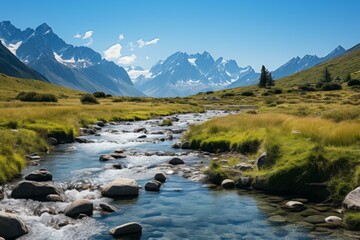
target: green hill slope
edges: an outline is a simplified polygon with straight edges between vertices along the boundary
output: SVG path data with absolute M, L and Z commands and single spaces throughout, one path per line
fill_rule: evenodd
M 17 78 L 8 76 L 4 74 L 0 74 L 0 100 L 7 100 L 14 99 L 18 94 L 18 93 L 23 91 L 27 92 L 32 91 L 40 93 L 50 93 L 55 95 L 61 98 L 72 97 L 76 97 L 78 98 L 81 92 L 55 85 L 38 80 L 24 79 Z

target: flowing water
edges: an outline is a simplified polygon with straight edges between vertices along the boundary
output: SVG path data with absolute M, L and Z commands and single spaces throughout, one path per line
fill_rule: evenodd
M 182 134 L 174 134 L 174 140 L 158 141 L 165 136 L 161 133 L 153 134 L 161 130 L 172 129 L 187 129 L 188 125 L 200 123 L 211 118 L 227 114 L 223 112 L 210 111 L 202 114 L 183 114 L 177 116 L 180 120 L 170 127 L 160 127 L 156 125 L 162 120 L 157 119 L 135 122 L 127 122 L 109 126 L 103 128 L 100 136 L 89 136 L 85 138 L 94 142 L 84 144 L 74 143 L 57 146 L 53 152 L 42 158 L 39 166 L 29 167 L 24 174 L 44 167 L 52 173 L 54 182 L 62 186 L 74 186 L 80 182 L 100 186 L 120 177 L 133 178 L 142 186 L 159 171 L 159 166 L 177 155 L 181 157 L 188 165 L 176 174 L 172 174 L 171 169 L 163 170 L 168 172 L 168 179 L 159 192 L 147 192 L 141 188 L 139 198 L 131 200 L 114 200 L 102 197 L 98 190 L 89 190 L 79 191 L 74 189 L 66 190 L 66 203 L 39 202 L 30 200 L 17 200 L 6 197 L 0 203 L 0 210 L 6 210 L 14 212 L 22 218 L 30 228 L 30 233 L 20 239 L 113 239 L 107 232 L 113 227 L 132 221 L 139 222 L 143 227 L 143 233 L 141 239 L 301 239 L 312 239 L 308 229 L 293 221 L 285 222 L 280 221 L 274 222 L 268 220 L 275 210 L 266 199 L 266 195 L 234 190 L 228 191 L 217 189 L 209 189 L 202 183 L 193 181 L 192 177 L 197 175 L 193 167 L 209 163 L 209 156 L 202 155 L 198 152 L 171 148 L 172 144 L 178 141 Z M 105 214 L 95 210 L 93 217 L 77 220 L 70 219 L 61 214 L 38 213 L 41 209 L 50 208 L 61 211 L 72 201 L 81 198 L 91 198 L 95 207 L 104 202 L 109 203 L 119 210 L 113 213 Z M 119 148 L 126 149 L 127 158 L 105 162 L 98 161 L 100 154 L 108 154 Z M 145 127 L 148 131 L 147 138 L 141 139 L 137 138 L 144 133 L 134 133 L 134 128 Z M 127 168 L 119 170 L 112 167 L 115 162 L 121 162 L 127 165 Z M 71 223 L 61 228 L 56 225 L 66 219 Z M 192 175 L 185 177 L 181 176 L 192 171 Z M 332 234 L 329 238 L 333 239 L 337 236 Z

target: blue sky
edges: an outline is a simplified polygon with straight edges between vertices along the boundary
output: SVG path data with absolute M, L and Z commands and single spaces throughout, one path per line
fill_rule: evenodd
M 90 47 L 104 55 L 104 51 L 115 45 L 108 51 L 106 56 L 120 64 L 129 63 L 149 68 L 160 59 L 164 59 L 176 51 L 184 51 L 190 53 L 209 51 L 215 59 L 221 56 L 227 59 L 235 59 L 241 67 L 250 65 L 258 71 L 263 63 L 272 71 L 295 56 L 302 56 L 306 54 L 316 54 L 321 57 L 333 50 L 338 44 L 347 49 L 360 42 L 360 19 L 358 15 L 360 7 L 360 1 L 356 0 L 249 0 L 245 1 L 237 0 L 175 0 L 171 1 L 161 0 L 103 0 L 99 1 L 91 0 L 63 0 L 59 1 L 39 0 L 26 1 L 13 0 L 2 1 L 0 11 L 0 20 L 9 20 L 16 26 L 22 29 L 29 27 L 34 28 L 45 22 L 50 25 L 57 34 L 67 42 L 76 45 L 82 45 L 91 43 Z M 73 38 L 78 33 L 82 38 Z M 124 34 L 124 39 L 119 39 L 120 34 Z M 87 31 L 87 39 L 82 39 Z

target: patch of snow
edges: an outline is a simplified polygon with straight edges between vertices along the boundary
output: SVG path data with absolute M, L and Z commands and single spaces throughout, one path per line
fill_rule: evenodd
M 5 40 L 1 39 L 0 40 L 4 46 L 16 56 L 16 52 L 18 48 L 19 48 L 22 43 L 22 41 L 20 41 L 14 44 L 10 43 L 11 44 L 6 44 Z
M 141 76 L 146 77 L 144 78 L 149 78 L 151 77 L 150 70 L 136 70 L 130 69 L 132 70 L 127 71 L 130 78 L 133 82 L 136 82 L 136 78 L 137 79 Z
M 188 61 L 191 65 L 196 66 L 197 66 L 195 62 L 196 62 L 196 58 L 189 58 Z
M 71 63 L 75 63 L 75 60 L 73 56 L 71 59 L 65 60 L 67 59 L 62 59 L 60 55 L 59 55 L 55 52 L 53 52 L 55 59 L 60 63 L 65 65 Z

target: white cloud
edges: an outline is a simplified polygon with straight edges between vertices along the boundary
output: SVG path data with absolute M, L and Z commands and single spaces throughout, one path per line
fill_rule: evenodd
M 110 47 L 106 50 L 104 52 L 104 56 L 106 60 L 117 60 L 121 57 L 121 53 L 122 47 L 119 43 L 117 44 L 116 44 Z
M 137 57 L 135 54 L 131 54 L 130 56 L 124 56 L 119 58 L 117 62 L 119 63 L 117 64 L 129 65 L 135 62 L 135 61 Z
M 123 34 L 119 34 L 119 40 L 123 40 L 125 37 L 125 35 Z
M 148 60 L 149 60 L 149 56 L 146 56 L 145 59 Z
M 139 48 L 144 48 L 142 47 L 150 45 L 155 44 L 159 41 L 160 41 L 160 38 L 157 38 L 153 39 L 149 41 L 144 41 L 143 39 L 139 39 L 137 42 Z
M 85 31 L 84 37 L 83 35 L 82 39 L 87 39 L 92 37 L 93 33 L 93 31 L 88 31 L 86 33 Z
M 82 37 L 79 33 L 77 33 L 74 35 L 75 36 L 73 37 L 78 39 Z

